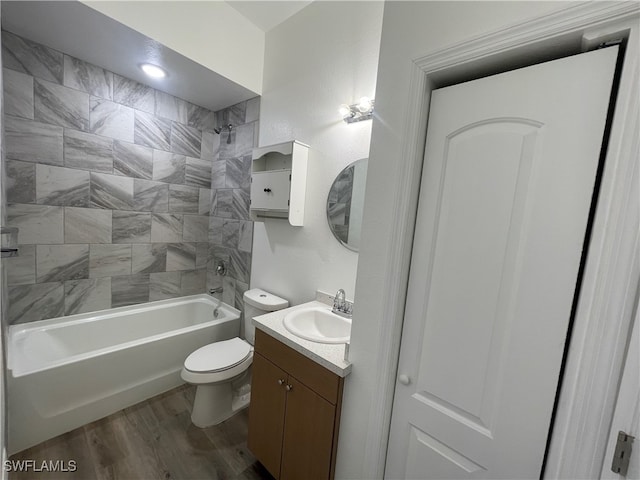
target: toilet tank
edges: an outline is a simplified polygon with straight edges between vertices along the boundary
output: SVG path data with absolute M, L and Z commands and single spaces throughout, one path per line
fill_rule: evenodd
M 290 305 L 288 301 L 261 289 L 256 288 L 248 290 L 244 293 L 244 339 L 253 346 L 255 337 L 255 328 L 252 323 L 252 318 L 261 315 L 286 308 Z

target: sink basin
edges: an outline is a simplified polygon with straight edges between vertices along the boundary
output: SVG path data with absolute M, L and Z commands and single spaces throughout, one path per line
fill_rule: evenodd
M 351 320 L 332 313 L 330 308 L 314 307 L 310 307 L 293 311 L 285 316 L 283 322 L 286 329 L 293 334 L 301 338 L 315 342 L 333 344 L 349 342 L 351 326 Z

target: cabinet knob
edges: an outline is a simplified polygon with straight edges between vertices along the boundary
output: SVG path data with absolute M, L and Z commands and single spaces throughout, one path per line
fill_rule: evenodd
M 285 382 L 285 380 L 283 379 L 278 379 L 277 381 L 279 385 L 283 385 Z
M 264 188 L 264 192 L 269 193 L 271 192 L 271 189 L 269 188 Z
M 291 391 L 293 388 L 293 386 L 289 384 L 287 384 L 285 388 L 286 388 L 287 391 Z
M 401 374 L 400 376 L 399 374 L 398 380 L 401 384 L 405 385 L 409 385 L 411 382 L 411 380 L 409 376 L 405 374 Z

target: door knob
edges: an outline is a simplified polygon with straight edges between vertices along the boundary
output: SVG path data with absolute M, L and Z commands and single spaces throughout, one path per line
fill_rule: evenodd
M 289 384 L 287 384 L 285 388 L 286 388 L 287 391 L 291 391 L 293 388 L 293 386 Z
M 277 381 L 279 385 L 283 385 L 285 382 L 286 381 L 282 379 L 278 379 L 278 381 Z
M 401 374 L 400 376 L 399 374 L 398 380 L 401 384 L 405 385 L 409 385 L 411 382 L 411 380 L 409 376 L 405 374 Z

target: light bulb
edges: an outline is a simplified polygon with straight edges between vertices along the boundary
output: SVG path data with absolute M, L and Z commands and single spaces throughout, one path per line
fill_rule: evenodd
M 153 78 L 163 78 L 167 75 L 166 71 L 159 66 L 147 63 L 143 63 L 140 67 L 147 75 Z
M 349 117 L 354 115 L 349 105 L 344 104 L 340 105 L 340 106 L 338 111 L 343 118 Z
M 371 111 L 372 107 L 372 100 L 367 97 L 362 97 L 359 102 L 357 106 L 358 110 L 362 113 L 367 113 Z

